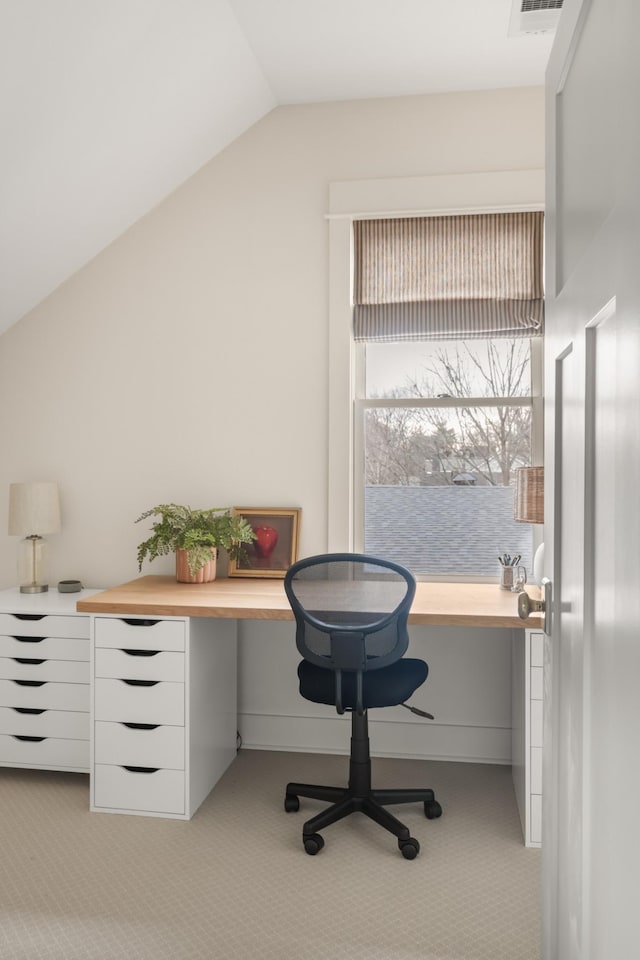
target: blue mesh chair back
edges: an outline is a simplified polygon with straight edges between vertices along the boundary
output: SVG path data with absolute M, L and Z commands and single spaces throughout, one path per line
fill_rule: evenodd
M 415 580 L 409 571 L 393 562 L 360 554 L 335 553 L 306 558 L 293 565 L 286 573 L 285 589 L 296 620 L 296 644 L 303 658 L 311 664 L 334 672 L 335 698 L 336 708 L 340 714 L 347 708 L 356 709 L 360 714 L 364 711 L 363 676 L 367 671 L 380 670 L 399 660 L 407 650 L 409 639 L 407 626 L 408 616 L 415 593 Z M 345 702 L 343 672 L 350 674 L 350 687 L 355 686 L 355 702 Z

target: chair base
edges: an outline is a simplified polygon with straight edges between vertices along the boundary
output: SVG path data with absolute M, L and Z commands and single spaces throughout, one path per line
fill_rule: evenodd
M 318 831 L 357 811 L 363 813 L 397 838 L 399 847 L 407 859 L 413 859 L 419 850 L 419 843 L 411 837 L 408 828 L 384 807 L 391 804 L 423 802 L 425 815 L 429 819 L 435 819 L 443 813 L 432 788 L 371 789 L 371 763 L 368 734 L 368 720 L 366 711 L 362 715 L 352 712 L 352 731 L 348 786 L 344 788 L 339 787 L 291 782 L 287 784 L 285 798 L 285 810 L 292 813 L 299 808 L 298 797 L 330 801 L 331 805 L 306 822 L 303 827 L 303 843 L 308 853 L 317 853 L 323 843 Z

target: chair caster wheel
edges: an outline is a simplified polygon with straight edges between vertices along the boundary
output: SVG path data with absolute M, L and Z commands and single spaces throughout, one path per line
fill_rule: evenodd
M 284 802 L 284 808 L 286 812 L 298 812 L 300 804 L 298 796 L 291 794 L 286 794 Z
M 439 802 L 435 800 L 424 802 L 424 811 L 427 819 L 438 819 L 442 814 L 442 808 Z
M 398 846 L 402 854 L 405 859 L 412 860 L 416 858 L 420 850 L 420 843 L 415 839 L 410 837 L 408 840 L 403 841 L 399 840 L 398 842 Z
M 303 837 L 303 841 L 305 852 L 310 855 L 315 855 L 324 847 L 324 841 L 321 835 L 317 834 L 308 835 Z

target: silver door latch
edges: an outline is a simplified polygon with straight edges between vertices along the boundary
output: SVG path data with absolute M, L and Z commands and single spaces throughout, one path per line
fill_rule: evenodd
M 527 619 L 531 613 L 541 612 L 544 613 L 544 631 L 547 635 L 551 636 L 551 620 L 552 582 L 547 578 L 542 578 L 541 585 L 544 594 L 543 599 L 533 599 L 526 591 L 518 594 L 518 614 L 521 619 Z

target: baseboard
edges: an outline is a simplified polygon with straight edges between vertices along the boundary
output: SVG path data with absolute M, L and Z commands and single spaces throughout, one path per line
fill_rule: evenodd
M 433 721 L 389 721 L 372 719 L 370 715 L 369 727 L 372 756 L 428 760 L 441 760 L 498 764 L 511 764 L 511 728 L 444 724 Z M 261 715 L 244 713 L 237 718 L 243 747 L 249 749 L 336 754 L 348 754 L 350 739 L 350 717 L 347 713 L 342 717 L 335 715 L 324 718 L 303 716 Z

